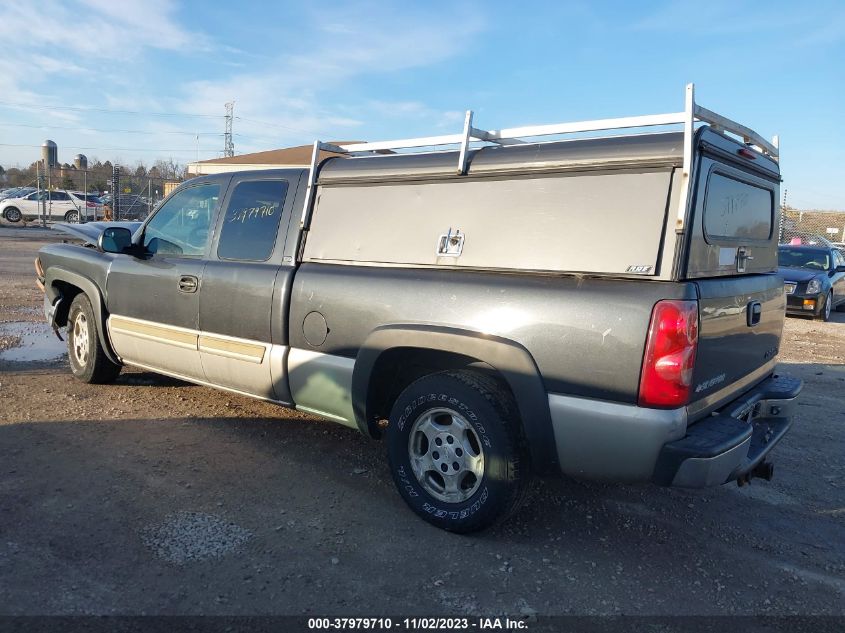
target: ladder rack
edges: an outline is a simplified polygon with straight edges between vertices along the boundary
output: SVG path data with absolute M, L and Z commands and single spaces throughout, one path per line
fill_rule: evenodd
M 672 113 L 605 119 L 578 122 L 508 128 L 497 130 L 484 130 L 473 126 L 473 112 L 467 110 L 462 133 L 455 134 L 339 145 L 315 141 L 312 157 L 305 202 L 301 222 L 303 226 L 307 226 L 309 218 L 321 150 L 346 155 L 364 155 L 390 150 L 436 147 L 450 145 L 459 145 L 459 153 L 456 173 L 463 176 L 467 173 L 469 149 L 472 142 L 485 142 L 500 145 L 511 145 L 527 143 L 527 138 L 564 135 L 587 132 L 675 125 L 682 125 L 684 134 L 683 169 L 682 174 L 682 193 L 676 228 L 682 230 L 686 210 L 693 153 L 692 141 L 696 122 L 706 123 L 718 131 L 730 133 L 739 137 L 748 146 L 757 148 L 760 152 L 777 162 L 779 158 L 778 136 L 774 136 L 771 143 L 751 129 L 695 103 L 693 83 L 686 86 L 684 111 Z

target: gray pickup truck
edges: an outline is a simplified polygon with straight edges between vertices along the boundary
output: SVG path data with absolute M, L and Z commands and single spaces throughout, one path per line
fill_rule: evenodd
M 801 381 L 774 373 L 786 308 L 783 280 L 776 275 L 779 181 L 777 143 L 696 104 L 689 85 L 685 109 L 679 113 L 493 131 L 475 128 L 469 111 L 462 134 L 343 146 L 315 142 L 311 168 L 240 172 L 195 178 L 181 185 L 142 225 L 81 224 L 90 244 L 55 244 L 42 248 L 35 263 L 48 320 L 56 329 L 67 326 L 71 370 L 82 381 L 104 384 L 115 380 L 124 364 L 294 407 L 357 429 L 370 438 L 385 437 L 390 468 L 401 496 L 416 513 L 436 526 L 461 533 L 481 529 L 517 510 L 532 476 L 555 473 L 585 478 L 699 488 L 772 475 L 769 453 L 789 428 Z

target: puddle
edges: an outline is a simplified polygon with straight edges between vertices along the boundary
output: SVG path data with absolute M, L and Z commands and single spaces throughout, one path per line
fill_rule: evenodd
M 59 341 L 49 324 L 44 323 L 14 322 L 0 324 L 0 337 L 10 337 L 16 339 L 20 339 L 20 343 L 15 347 L 0 352 L 0 360 L 16 362 L 33 362 L 54 360 L 59 358 L 67 353 L 67 342 Z

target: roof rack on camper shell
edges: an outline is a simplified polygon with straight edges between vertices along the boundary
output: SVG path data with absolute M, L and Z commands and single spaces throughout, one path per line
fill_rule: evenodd
M 306 196 L 301 220 L 302 226 L 307 226 L 316 182 L 316 175 L 321 150 L 350 155 L 362 155 L 389 150 L 423 148 L 450 145 L 458 145 L 460 149 L 456 171 L 458 175 L 466 174 L 470 142 L 485 142 L 501 145 L 513 145 L 527 143 L 529 138 L 564 135 L 587 132 L 676 125 L 681 125 L 684 133 L 684 145 L 681 196 L 676 227 L 680 231 L 683 227 L 688 194 L 688 186 L 693 154 L 693 137 L 696 122 L 708 123 L 715 130 L 738 136 L 744 144 L 753 147 L 776 162 L 779 157 L 779 140 L 775 135 L 770 143 L 754 130 L 695 103 L 694 84 L 690 83 L 686 87 L 684 110 L 680 112 L 594 120 L 577 122 L 507 128 L 496 130 L 484 130 L 473 126 L 473 111 L 467 110 L 462 133 L 456 134 L 338 145 L 318 140 L 314 142 Z

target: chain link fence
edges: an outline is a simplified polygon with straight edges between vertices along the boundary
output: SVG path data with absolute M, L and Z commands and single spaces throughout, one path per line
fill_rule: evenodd
M 845 241 L 845 212 L 827 211 L 803 211 L 787 208 L 782 213 L 779 242 L 783 244 L 803 244 L 832 245 L 841 246 Z

